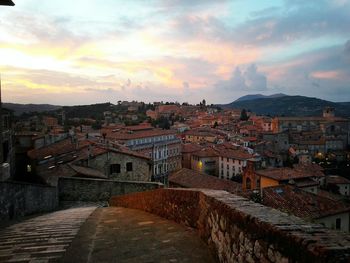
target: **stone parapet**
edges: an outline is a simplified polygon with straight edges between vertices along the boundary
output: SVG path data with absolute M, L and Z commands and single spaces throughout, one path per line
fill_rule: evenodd
M 301 219 L 251 201 L 224 191 L 189 189 L 160 189 L 151 191 L 112 197 L 109 205 L 140 209 L 197 229 L 201 237 L 209 246 L 220 262 L 318 262 L 350 262 L 350 236 L 345 233 L 329 230 L 317 224 L 311 224 Z
M 140 192 L 157 189 L 164 186 L 160 183 L 153 182 L 125 181 L 108 180 L 100 179 L 83 178 L 71 177 L 60 177 L 58 181 L 58 190 L 60 203 L 62 201 L 108 201 L 111 196 L 115 196 L 127 194 L 129 193 Z

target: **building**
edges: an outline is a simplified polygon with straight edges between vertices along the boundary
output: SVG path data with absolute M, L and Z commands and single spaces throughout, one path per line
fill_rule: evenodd
M 14 139 L 14 135 L 12 127 L 12 111 L 5 109 L 0 109 L 1 113 L 2 122 L 1 123 L 1 127 L 0 134 L 1 132 L 0 153 L 0 162 L 1 166 L 0 177 L 0 181 L 4 181 L 13 178 L 16 169 L 15 162 L 15 154 Z M 1 82 L 0 84 L 0 90 L 1 88 Z M 1 98 L 0 101 L 1 104 Z
M 324 184 L 325 175 L 324 175 L 322 167 L 316 164 L 302 165 L 296 165 L 292 168 L 288 167 L 275 168 L 261 169 L 256 169 L 256 166 L 252 162 L 248 162 L 248 164 L 243 174 L 243 190 L 258 189 L 262 189 L 267 187 L 276 186 L 283 184 L 292 184 L 304 189 L 305 190 L 313 193 L 317 193 L 319 185 Z
M 50 129 L 55 128 L 53 127 L 58 126 L 58 119 L 53 117 L 52 117 L 47 116 L 43 117 L 42 121 L 45 126 Z
M 219 137 L 217 134 L 212 133 L 208 131 L 202 130 L 188 130 L 190 131 L 186 131 L 184 135 L 185 136 L 185 140 L 186 142 L 197 143 L 205 143 L 203 142 L 215 143 L 218 141 Z
M 176 137 L 176 132 L 169 130 L 165 130 L 150 128 L 141 126 L 139 130 L 137 127 L 132 126 L 132 128 L 125 127 L 120 129 L 110 130 L 108 132 L 104 131 L 106 140 L 113 145 L 123 145 L 129 148 L 130 150 L 135 151 L 151 158 L 152 162 L 152 170 L 153 180 L 166 183 L 169 172 L 175 171 L 181 168 L 181 140 Z
M 100 172 L 105 175 L 107 179 L 126 181 L 151 181 L 152 173 L 151 158 L 139 153 L 131 151 L 126 148 L 118 148 L 107 147 L 99 145 L 90 145 L 89 147 L 84 149 L 85 153 L 82 155 L 86 158 L 80 158 L 78 162 L 81 166 L 91 168 Z M 90 149 L 95 148 L 97 149 Z
M 218 152 L 219 160 L 219 178 L 224 179 L 231 179 L 242 175 L 244 167 L 246 167 L 248 159 L 249 160 L 250 160 L 254 159 L 254 155 L 250 154 L 242 149 L 241 149 L 220 148 Z
M 182 167 L 185 168 L 191 169 L 191 160 L 192 154 L 196 152 L 201 150 L 203 147 L 198 144 L 192 143 L 184 143 L 186 144 L 182 144 L 181 150 L 182 156 Z
M 219 156 L 217 151 L 212 147 L 205 147 L 198 151 L 192 153 L 191 156 L 191 169 L 199 172 L 214 176 L 218 176 L 219 172 Z
M 330 175 L 326 177 L 326 184 L 328 188 L 332 191 L 336 192 L 344 196 L 350 196 L 350 180 L 346 178 L 340 176 L 334 175 Z

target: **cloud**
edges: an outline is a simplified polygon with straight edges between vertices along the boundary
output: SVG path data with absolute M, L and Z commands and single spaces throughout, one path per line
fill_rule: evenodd
M 242 72 L 240 68 L 236 67 L 229 80 L 223 81 L 219 81 L 215 86 L 219 89 L 229 91 L 262 91 L 266 90 L 267 86 L 267 79 L 265 75 L 259 72 L 255 64 L 251 64 Z
M 348 40 L 345 44 L 336 46 L 329 48 L 323 48 L 314 50 L 297 56 L 288 60 L 264 67 L 264 71 L 267 75 L 269 79 L 269 83 L 271 87 L 278 87 L 275 91 L 291 94 L 300 94 L 315 97 L 320 97 L 327 100 L 340 101 L 350 101 L 349 85 L 350 81 L 350 61 L 346 59 Z

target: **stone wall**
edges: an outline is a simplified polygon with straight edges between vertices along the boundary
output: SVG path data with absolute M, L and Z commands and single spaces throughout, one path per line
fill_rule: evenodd
M 0 182 L 0 220 L 7 220 L 22 216 L 43 212 L 51 211 L 56 209 L 58 205 L 58 200 L 57 189 L 53 187 L 31 184 L 15 182 Z
M 115 181 L 111 180 L 94 179 L 90 179 L 69 177 L 59 177 L 58 183 L 59 201 L 108 201 L 111 196 L 116 196 L 125 194 L 129 193 L 140 192 L 161 188 L 162 184 L 159 183 L 147 182 Z
M 350 236 L 344 233 L 329 230 L 319 225 L 308 223 L 298 218 L 247 200 L 224 191 L 184 189 L 160 189 L 151 191 L 110 198 L 110 205 L 141 209 L 175 221 L 186 226 L 192 227 L 197 229 L 201 237 L 209 246 L 221 262 L 319 262 L 350 262 Z
M 131 181 L 151 181 L 151 165 L 149 164 L 149 160 L 144 158 L 136 157 L 126 154 L 114 152 L 107 153 L 99 155 L 89 160 L 89 166 L 107 175 L 109 179 Z M 110 164 L 120 164 L 120 173 L 110 174 Z M 127 171 L 126 166 L 128 162 L 132 162 L 132 171 Z

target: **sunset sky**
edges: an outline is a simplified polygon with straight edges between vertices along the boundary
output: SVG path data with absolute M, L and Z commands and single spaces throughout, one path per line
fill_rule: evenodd
M 350 0 L 271 0 L 267 1 L 237 0 L 227 1 L 221 0 L 77 0 L 15 0 L 15 7 L 0 6 L 0 68 L 3 90 L 3 101 L 23 103 L 47 103 L 59 105 L 89 104 L 109 101 L 115 103 L 120 100 L 173 101 L 196 103 L 205 98 L 209 103 L 228 103 L 243 95 L 260 93 L 264 94 L 283 93 L 290 95 L 298 94 L 335 101 L 350 101 Z

